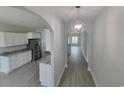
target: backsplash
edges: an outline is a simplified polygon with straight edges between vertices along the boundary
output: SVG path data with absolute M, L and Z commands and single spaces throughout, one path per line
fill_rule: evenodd
M 4 48 L 0 47 L 0 54 L 4 53 L 5 52 L 9 52 L 17 50 L 24 49 L 28 47 L 25 45 L 19 45 L 21 46 L 16 46 L 8 47 Z

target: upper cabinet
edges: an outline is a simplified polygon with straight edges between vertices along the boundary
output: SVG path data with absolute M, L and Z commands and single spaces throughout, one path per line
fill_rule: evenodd
M 25 33 L 21 33 L 7 32 L 0 32 L 0 47 L 8 47 L 12 46 L 23 45 L 28 44 L 28 39 L 26 34 Z
M 37 38 L 41 38 L 41 34 L 38 32 L 29 32 L 28 35 L 29 40 L 30 39 Z

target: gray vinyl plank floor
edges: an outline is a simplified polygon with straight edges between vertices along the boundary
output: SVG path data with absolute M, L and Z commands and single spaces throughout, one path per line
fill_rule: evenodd
M 69 67 L 65 69 L 65 71 L 59 86 L 62 87 L 91 87 L 93 86 L 94 88 L 95 84 L 94 83 L 91 75 L 90 72 L 87 71 L 87 63 L 85 61 L 83 56 L 82 55 L 80 48 L 76 47 L 72 47 L 72 52 L 70 56 L 69 57 L 69 61 L 68 63 Z M 19 68 L 8 74 L 0 73 L 0 87 L 44 87 L 40 85 L 39 76 L 39 70 L 38 61 L 34 61 L 36 62 L 30 62 L 24 65 Z
M 90 72 L 87 70 L 87 66 L 88 66 L 81 52 L 81 49 L 78 47 L 72 47 L 71 49 L 71 53 L 69 57 L 68 68 L 65 69 L 64 74 L 61 81 L 59 86 L 62 87 L 95 87 L 95 85 Z
M 0 87 L 43 87 L 40 85 L 39 76 L 39 68 L 37 60 L 36 62 L 31 62 L 24 65 L 19 68 L 8 74 L 0 73 Z

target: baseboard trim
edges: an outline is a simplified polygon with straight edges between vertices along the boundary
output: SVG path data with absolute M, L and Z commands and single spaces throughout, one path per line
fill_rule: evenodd
M 97 88 L 98 86 L 98 82 L 97 84 L 96 79 L 91 69 L 89 67 L 88 70 L 91 74 L 93 79 L 96 86 Z
M 63 70 L 60 75 L 60 77 L 58 81 L 56 86 L 58 87 L 62 78 L 62 77 L 64 73 L 65 69 L 68 65 L 65 65 Z

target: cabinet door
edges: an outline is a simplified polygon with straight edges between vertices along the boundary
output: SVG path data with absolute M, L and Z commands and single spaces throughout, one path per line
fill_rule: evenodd
M 13 33 L 14 37 L 14 45 L 21 45 L 28 44 L 28 42 L 26 40 L 26 34 L 22 33 Z
M 28 38 L 26 34 L 23 34 L 23 42 L 24 44 L 28 44 Z
M 4 33 L 2 32 L 0 32 L 0 47 L 4 47 L 5 46 L 4 39 Z
M 40 76 L 40 81 L 42 85 L 51 87 L 52 85 L 52 80 L 50 79 L 52 79 L 51 75 L 52 77 L 51 72 L 52 74 L 51 69 L 51 65 L 46 64 L 42 63 L 40 63 L 40 68 L 39 66 L 40 70 L 39 72 Z
M 28 44 L 28 40 L 26 36 L 26 34 L 22 33 L 20 35 L 20 43 L 21 45 L 26 44 Z
M 18 62 L 16 60 L 17 56 L 12 56 L 10 57 L 9 58 L 9 67 L 10 71 L 8 72 L 12 71 L 17 68 L 18 64 Z
M 31 52 L 30 51 L 26 51 L 28 52 L 24 52 L 17 55 L 19 56 L 17 57 L 19 64 L 19 66 L 23 65 L 31 61 Z
M 12 71 L 21 66 L 24 64 L 23 61 L 24 63 L 23 59 L 22 54 L 18 54 L 13 56 L 12 55 L 9 59 L 10 64 L 9 62 L 10 66 L 10 71 Z
M 5 47 L 6 47 L 14 45 L 14 42 L 12 33 L 4 33 L 4 41 Z
M 20 37 L 18 33 L 13 33 L 12 36 L 13 36 L 13 40 L 14 44 L 12 45 L 19 45 L 20 43 Z
M 20 45 L 24 44 L 23 39 L 23 34 L 19 34 L 19 43 Z
M 23 54 L 23 58 L 25 63 L 27 63 L 31 61 L 31 51 L 29 51 L 24 53 Z
M 32 51 L 28 51 L 27 53 L 28 57 L 27 60 L 30 61 L 32 60 Z
M 12 46 L 21 45 L 28 44 L 28 39 L 26 35 L 27 34 L 21 33 L 17 33 L 5 32 L 1 32 L 0 35 L 0 47 L 7 47 Z
M 9 62 L 8 57 L 5 57 L 1 56 L 0 59 L 0 68 L 1 72 L 8 73 L 9 73 Z
M 18 61 L 18 67 L 24 65 L 22 64 L 26 64 L 25 63 L 24 57 L 25 57 L 24 53 L 20 53 L 19 55 L 18 53 L 18 56 L 16 60 Z

